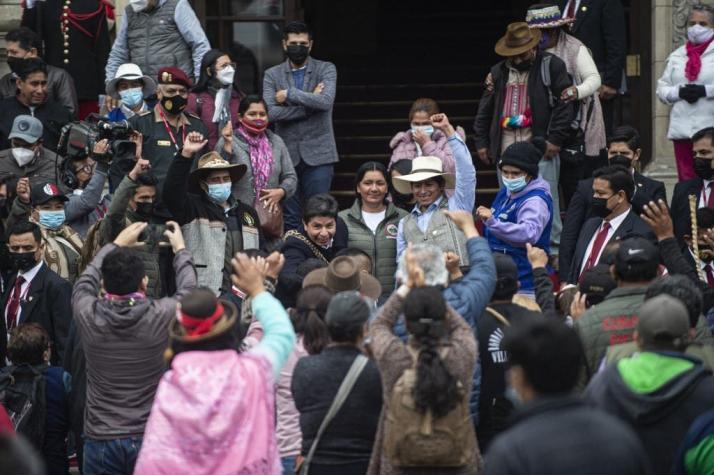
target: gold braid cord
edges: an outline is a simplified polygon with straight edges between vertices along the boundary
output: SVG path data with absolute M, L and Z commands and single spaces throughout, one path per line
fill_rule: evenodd
M 691 236 L 694 258 L 698 275 L 701 281 L 706 282 L 706 277 L 702 268 L 702 263 L 699 257 L 698 234 L 698 227 L 696 213 L 698 196 L 691 194 L 693 195 L 689 195 L 689 203 L 691 227 Z

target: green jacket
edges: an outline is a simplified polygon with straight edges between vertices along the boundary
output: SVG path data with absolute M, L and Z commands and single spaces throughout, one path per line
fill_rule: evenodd
M 604 301 L 592 307 L 576 321 L 574 327 L 580 337 L 584 350 L 588 372 L 591 376 L 596 372 L 606 354 L 608 347 L 615 345 L 632 341 L 634 331 L 638 321 L 638 315 L 647 287 L 640 287 L 636 288 L 617 288 L 607 295 Z
M 357 198 L 351 208 L 343 210 L 339 214 L 347 226 L 349 234 L 348 241 L 348 246 L 358 248 L 369 254 L 372 259 L 372 275 L 379 280 L 382 287 L 382 297 L 388 296 L 395 289 L 395 274 L 397 266 L 396 255 L 396 242 L 399 219 L 407 215 L 406 211 L 396 207 L 392 203 L 388 203 L 384 219 L 379 225 L 374 235 L 367 226 L 362 217 L 360 202 Z
M 684 353 L 689 356 L 692 356 L 702 361 L 704 367 L 711 371 L 714 367 L 714 347 L 697 343 L 693 343 L 687 347 Z M 636 342 L 631 342 L 609 347 L 606 354 L 606 361 L 607 365 L 629 357 L 639 352 Z

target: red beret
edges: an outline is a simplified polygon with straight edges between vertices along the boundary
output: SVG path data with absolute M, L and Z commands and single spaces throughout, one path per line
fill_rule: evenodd
M 192 87 L 192 82 L 188 76 L 180 69 L 175 67 L 163 67 L 158 72 L 158 84 L 175 84 L 182 85 L 188 88 Z

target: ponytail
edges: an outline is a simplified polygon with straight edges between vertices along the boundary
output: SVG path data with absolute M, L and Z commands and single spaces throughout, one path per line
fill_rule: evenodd
M 457 379 L 449 372 L 440 355 L 438 349 L 440 339 L 445 333 L 444 320 L 447 310 L 446 306 L 440 291 L 434 287 L 424 287 L 411 290 L 405 302 L 404 312 L 409 332 L 419 341 L 419 353 L 416 370 L 417 374 L 417 380 L 412 393 L 417 409 L 421 412 L 431 411 L 435 418 L 443 417 L 456 407 L 459 401 L 459 395 Z
M 296 333 L 303 336 L 303 344 L 309 355 L 319 354 L 326 347 L 329 342 L 329 335 L 325 319 L 327 308 L 333 294 L 329 289 L 321 285 L 317 285 L 304 288 L 298 293 L 297 297 L 296 306 L 292 315 L 292 322 Z

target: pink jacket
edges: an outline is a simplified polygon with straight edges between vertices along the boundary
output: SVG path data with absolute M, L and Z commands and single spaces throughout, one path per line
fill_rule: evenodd
M 282 368 L 279 380 L 276 389 L 277 423 L 276 432 L 279 450 L 281 457 L 300 455 L 302 444 L 301 431 L 299 421 L 300 414 L 296 408 L 291 389 L 292 378 L 295 367 L 301 357 L 309 356 L 303 345 L 303 336 L 299 335 L 295 346 L 286 363 Z
M 279 454 L 275 434 L 275 413 L 272 370 L 270 362 L 263 356 L 227 350 L 223 351 L 193 351 L 179 354 L 174 358 L 171 369 L 164 375 L 158 388 L 134 474 L 141 475 L 170 474 L 214 475 L 233 474 L 259 475 L 281 473 Z
M 427 156 L 434 156 L 440 158 L 443 163 L 445 173 L 455 174 L 455 165 L 451 149 L 448 143 L 448 138 L 441 131 L 437 130 L 432 135 L 431 139 L 422 149 L 422 155 Z M 389 145 L 392 150 L 392 155 L 389 164 L 389 169 L 395 161 L 406 159 L 412 160 L 418 156 L 417 147 L 410 130 L 397 133 L 391 140 Z M 457 127 L 456 132 L 460 135 L 462 139 L 465 139 L 465 132 L 462 127 Z

